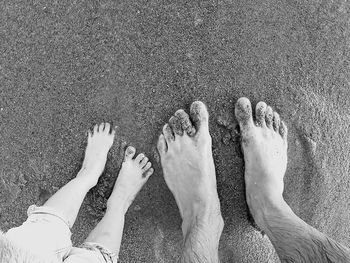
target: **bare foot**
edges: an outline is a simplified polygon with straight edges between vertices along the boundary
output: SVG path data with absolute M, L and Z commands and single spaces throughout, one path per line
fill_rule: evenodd
M 212 225 L 218 228 L 216 232 L 220 238 L 222 221 L 220 206 L 216 185 L 216 176 L 212 152 L 212 144 L 211 137 L 209 133 L 208 114 L 206 107 L 202 102 L 194 102 L 191 106 L 191 113 L 192 123 L 188 115 L 182 110 L 178 110 L 175 114 L 163 128 L 163 133 L 159 136 L 158 147 L 165 180 L 169 188 L 174 196 L 180 211 L 183 221 L 183 229 L 184 235 L 187 235 L 194 221 L 199 222 L 206 222 L 211 221 Z
M 125 205 L 124 209 L 125 213 L 133 201 L 138 193 L 151 175 L 153 174 L 154 170 L 151 163 L 143 153 L 139 154 L 134 160 L 133 158 L 136 152 L 136 148 L 130 146 L 126 148 L 124 160 L 113 190 L 112 194 L 108 202 L 112 202 L 117 199 L 118 201 L 122 201 Z
M 237 102 L 235 108 L 235 114 L 240 126 L 242 143 L 245 163 L 245 173 L 246 195 L 248 205 L 253 216 L 257 224 L 261 227 L 262 221 L 262 210 L 267 210 L 272 206 L 279 206 L 283 201 L 282 195 L 284 186 L 283 180 L 287 165 L 287 128 L 284 123 L 280 121 L 280 116 L 262 101 L 257 104 L 255 113 L 256 119 L 255 124 L 253 120 L 251 102 L 246 98 L 240 98 Z
M 78 176 L 83 176 L 89 180 L 92 186 L 96 185 L 98 180 L 104 169 L 107 159 L 107 155 L 113 143 L 115 135 L 115 130 L 111 127 L 109 123 L 102 123 L 99 125 L 95 125 L 93 131 L 88 131 L 88 141 L 85 153 L 83 164 Z

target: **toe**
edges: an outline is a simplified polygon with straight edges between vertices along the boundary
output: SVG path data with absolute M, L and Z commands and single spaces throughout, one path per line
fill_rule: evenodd
M 142 159 L 143 160 L 145 157 L 146 156 L 142 153 L 141 153 L 135 158 L 135 162 L 138 163 L 140 163 Z
M 106 132 L 110 133 L 111 126 L 110 123 L 105 123 L 104 130 Z
M 272 122 L 273 124 L 273 111 L 271 107 L 269 106 L 268 105 L 266 112 L 265 118 L 266 124 L 268 128 L 272 128 L 273 127 Z
M 195 133 L 195 129 L 193 126 L 188 114 L 183 110 L 181 109 L 175 112 L 175 115 L 179 120 L 181 124 L 182 130 L 186 132 L 189 136 L 193 136 Z
M 199 133 L 204 131 L 209 132 L 209 115 L 206 107 L 204 103 L 200 101 L 196 101 L 192 103 L 190 110 L 191 117 L 193 121 L 196 131 L 199 132 Z
M 130 146 L 129 145 L 125 151 L 125 155 L 124 160 L 131 160 L 135 154 L 136 153 L 136 149 L 134 147 Z
M 153 173 L 155 171 L 153 170 L 155 169 L 151 168 L 149 169 L 145 172 L 143 173 L 143 177 L 146 178 L 150 177 Z
M 174 135 L 177 135 L 182 136 L 183 134 L 182 126 L 181 125 L 180 121 L 177 117 L 173 116 L 169 119 L 169 125 L 172 129 L 174 133 Z
M 239 123 L 240 129 L 243 134 L 245 132 L 254 126 L 254 124 L 252 116 L 252 108 L 249 99 L 245 98 L 240 98 L 237 102 L 235 106 L 235 115 Z
M 279 132 L 283 139 L 286 140 L 287 140 L 288 131 L 287 127 L 283 121 L 281 121 L 280 128 L 279 127 Z
M 104 130 L 105 124 L 106 123 L 101 123 L 99 126 L 98 131 L 101 132 Z
M 273 127 L 276 132 L 279 132 L 280 122 L 280 117 L 278 113 L 276 112 L 274 112 L 273 115 Z
M 147 156 L 146 158 L 145 156 L 140 162 L 140 167 L 142 168 L 147 164 L 148 160 Z
M 91 140 L 92 136 L 92 134 L 91 130 L 88 130 L 88 140 Z
M 265 102 L 259 102 L 256 106 L 256 119 L 257 125 L 262 126 L 260 127 L 264 127 L 266 126 L 265 119 L 266 112 L 267 108 L 267 106 Z
M 116 131 L 116 127 L 112 128 L 111 129 L 110 135 L 111 134 L 113 136 L 115 136 Z
M 142 169 L 143 172 L 145 172 L 151 168 L 152 164 L 151 162 L 147 162 L 146 164 Z
M 165 124 L 163 128 L 163 133 L 166 140 L 168 144 L 173 141 L 174 141 L 175 138 L 174 137 L 173 131 L 172 130 L 168 124 Z
M 157 148 L 160 154 L 165 154 L 167 150 L 167 143 L 163 134 L 162 133 L 159 137 L 157 145 Z
M 96 124 L 93 129 L 93 134 L 96 134 L 98 131 L 98 127 L 100 127 Z

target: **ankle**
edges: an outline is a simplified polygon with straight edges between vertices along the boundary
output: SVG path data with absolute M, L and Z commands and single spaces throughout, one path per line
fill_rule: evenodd
M 184 237 L 185 237 L 194 229 L 204 232 L 211 236 L 215 233 L 221 233 L 223 229 L 224 223 L 221 213 L 220 208 L 220 202 L 213 202 L 208 204 L 202 205 L 197 204 L 193 205 L 192 209 L 184 212 L 183 217 L 182 229 Z
M 112 193 L 107 202 L 107 211 L 121 211 L 125 214 L 127 211 L 130 205 L 130 202 L 124 197 L 120 195 L 113 193 Z
M 80 180 L 90 188 L 90 189 L 96 186 L 97 185 L 99 176 L 95 176 L 92 171 L 89 170 L 84 167 L 82 167 L 78 173 L 76 177 L 76 179 Z
M 266 196 L 252 196 L 247 194 L 247 202 L 251 213 L 253 217 L 255 222 L 262 230 L 266 231 L 268 227 L 270 220 L 277 216 L 282 216 L 291 212 L 290 208 L 281 195 L 271 196 L 272 195 Z
M 97 181 L 93 180 L 91 180 L 90 175 L 89 177 L 88 172 L 82 169 L 78 172 L 78 173 L 76 177 L 73 180 L 79 181 L 80 185 L 85 187 L 87 190 L 88 191 L 97 185 Z

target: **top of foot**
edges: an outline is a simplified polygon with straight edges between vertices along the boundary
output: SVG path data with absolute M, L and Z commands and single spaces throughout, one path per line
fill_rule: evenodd
M 153 174 L 154 170 L 151 163 L 147 157 L 142 153 L 139 154 L 134 158 L 136 151 L 135 147 L 129 146 L 125 151 L 124 160 L 116 182 L 114 188 L 110 201 L 116 199 L 123 202 L 124 206 L 125 212 L 133 201 L 136 196 L 151 175 Z
M 240 98 L 237 102 L 235 108 L 235 114 L 240 126 L 242 144 L 242 148 L 244 156 L 245 166 L 245 178 L 247 202 L 254 217 L 254 209 L 263 205 L 261 202 L 268 201 L 279 202 L 282 197 L 283 189 L 283 179 L 287 165 L 287 128 L 283 121 L 281 121 L 278 113 L 273 111 L 271 107 L 267 106 L 265 102 L 260 102 L 256 105 L 255 114 L 255 122 L 253 118 L 253 113 L 250 101 L 246 98 Z

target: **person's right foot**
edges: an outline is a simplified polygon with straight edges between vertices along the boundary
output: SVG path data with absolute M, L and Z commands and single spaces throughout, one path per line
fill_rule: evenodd
M 125 213 L 138 193 L 149 178 L 153 174 L 154 170 L 151 163 L 147 157 L 142 153 L 138 154 L 135 158 L 133 158 L 136 152 L 135 148 L 131 146 L 128 146 L 125 151 L 124 160 L 113 190 L 112 194 L 108 201 L 110 203 L 115 201 L 113 200 L 123 200 Z
M 240 98 L 237 102 L 235 108 L 235 114 L 239 124 L 240 128 L 245 165 L 245 178 L 247 203 L 256 223 L 261 227 L 262 221 L 262 209 L 268 210 L 273 206 L 279 206 L 283 201 L 282 195 L 284 186 L 283 179 L 287 165 L 287 128 L 284 123 L 280 121 L 279 115 L 263 102 L 259 102 L 256 107 L 255 116 L 256 121 L 253 120 L 251 102 L 246 98 Z
M 198 101 L 191 104 L 191 117 L 193 124 L 185 111 L 179 110 L 170 118 L 169 123 L 164 126 L 163 131 L 158 140 L 158 150 L 160 154 L 164 177 L 167 184 L 174 196 L 180 211 L 183 221 L 183 231 L 185 235 L 194 221 L 200 221 L 207 222 L 209 217 L 214 226 L 222 226 L 222 220 L 218 195 L 216 185 L 216 177 L 211 145 L 211 138 L 209 132 L 208 117 L 208 113 L 204 104 Z M 221 230 L 216 232 L 221 234 Z

